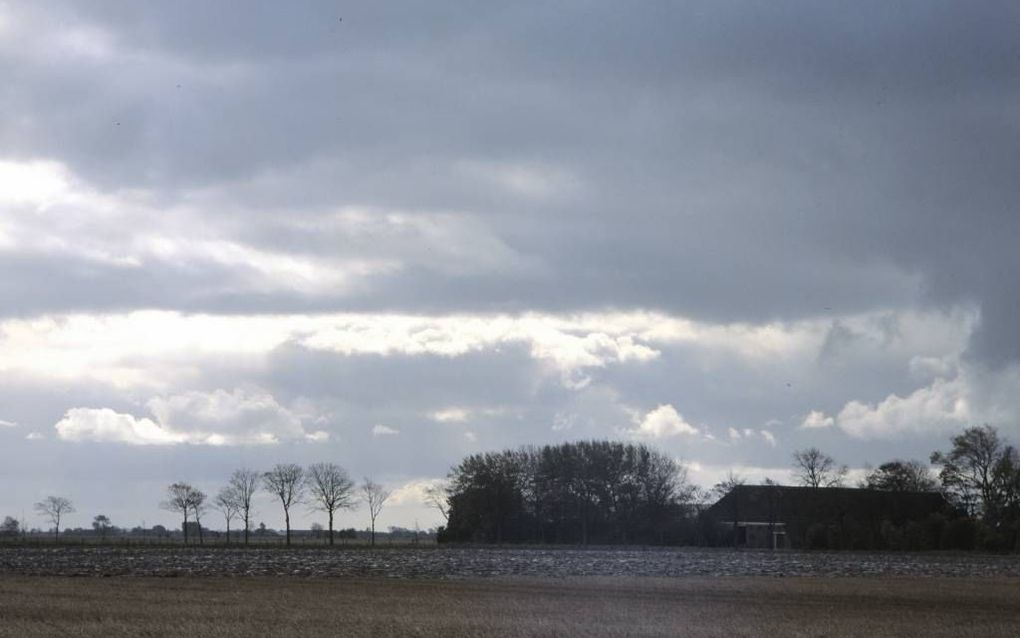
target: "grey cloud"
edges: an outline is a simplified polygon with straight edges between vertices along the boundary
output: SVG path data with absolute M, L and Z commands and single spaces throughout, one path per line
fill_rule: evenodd
M 453 405 L 465 407 L 485 407 L 509 403 L 513 405 L 527 404 L 549 390 L 539 381 L 543 377 L 537 363 L 523 346 L 503 346 L 500 353 L 488 351 L 453 357 L 431 355 L 345 356 L 329 352 L 311 351 L 296 344 L 280 348 L 270 356 L 267 380 L 273 387 L 285 389 L 289 396 L 330 397 L 346 404 L 368 408 L 392 406 L 421 415 Z M 558 383 L 558 377 L 552 377 L 554 383 Z
M 507 309 L 641 306 L 721 319 L 804 316 L 828 306 L 847 312 L 914 301 L 919 279 L 937 303 L 996 296 L 967 284 L 943 297 L 955 276 L 976 279 L 985 267 L 969 263 L 961 276 L 932 257 L 956 246 L 991 247 L 995 260 L 1010 259 L 978 225 L 1013 228 L 1007 206 L 1016 199 L 1011 144 L 1001 133 L 1013 98 L 1004 88 L 1015 66 L 1017 46 L 1008 27 L 1018 16 L 1007 4 L 967 8 L 910 4 L 867 11 L 799 5 L 681 7 L 665 3 L 623 13 L 612 5 L 554 8 L 533 5 L 478 14 L 451 8 L 304 5 L 300 8 L 263 6 L 247 11 L 202 3 L 143 10 L 116 3 L 72 11 L 65 25 L 95 23 L 110 30 L 129 54 L 68 72 L 39 65 L 10 91 L 52 125 L 24 131 L 9 123 L 6 138 L 23 153 L 61 154 L 77 170 L 107 186 L 132 184 L 179 196 L 196 187 L 223 187 L 242 198 L 249 180 L 284 172 L 251 199 L 280 201 L 270 214 L 302 214 L 292 202 L 346 203 L 471 212 L 540 268 L 524 273 L 455 274 L 425 270 L 378 277 L 365 295 L 312 299 L 247 291 L 167 302 L 205 309 L 338 308 Z M 583 190 L 573 201 L 539 202 L 485 188 L 454 170 L 464 160 L 553 163 L 575 172 Z M 57 91 L 78 90 L 94 98 L 55 99 Z M 125 291 L 126 303 L 154 303 L 142 293 Z M 171 70 L 194 75 L 178 91 Z M 251 240 L 281 246 L 288 238 L 270 235 Z M 126 75 L 136 94 L 117 95 Z M 987 298 L 992 327 L 996 302 Z

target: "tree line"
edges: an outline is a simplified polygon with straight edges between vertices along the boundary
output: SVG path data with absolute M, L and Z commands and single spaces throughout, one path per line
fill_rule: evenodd
M 184 482 L 173 483 L 167 489 L 166 498 L 161 504 L 162 508 L 182 515 L 185 544 L 188 540 L 190 514 L 199 534 L 199 542 L 203 543 L 201 518 L 210 506 L 223 517 L 229 542 L 231 525 L 236 518 L 243 526 L 245 544 L 249 544 L 253 499 L 260 488 L 279 501 L 284 515 L 286 545 L 291 545 L 291 514 L 294 507 L 307 504 L 312 510 L 324 512 L 328 520 L 328 543 L 335 545 L 335 517 L 341 511 L 354 509 L 362 502 L 367 503 L 371 524 L 371 545 L 375 544 L 375 522 L 391 492 L 367 477 L 359 486 L 355 484 L 345 469 L 335 463 L 316 463 L 305 468 L 296 464 L 278 464 L 268 471 L 262 472 L 244 468 L 234 471 L 226 484 L 210 503 L 205 493 Z
M 439 541 L 498 543 L 707 543 L 705 521 L 700 518 L 705 505 L 747 481 L 734 473 L 707 490 L 691 484 L 685 464 L 645 445 L 606 441 L 584 441 L 469 455 L 453 468 L 443 491 L 430 493 L 429 500 L 447 519 L 447 525 L 440 530 Z M 949 450 L 934 452 L 930 457 L 931 466 L 917 460 L 894 459 L 869 468 L 855 487 L 881 491 L 942 493 L 953 524 L 951 546 L 993 549 L 1017 549 L 1020 539 L 1020 453 L 991 426 L 971 427 L 951 438 Z M 793 476 L 798 485 L 814 488 L 847 487 L 848 468 L 815 447 L 794 452 L 792 459 Z M 930 522 L 944 530 L 949 520 Z M 779 484 L 766 478 L 766 485 Z
M 200 544 L 204 542 L 203 518 L 212 510 L 222 516 L 226 526 L 226 540 L 230 542 L 231 527 L 236 519 L 243 527 L 243 543 L 249 544 L 252 531 L 253 504 L 256 494 L 263 490 L 280 502 L 284 515 L 287 547 L 291 544 L 291 514 L 294 508 L 303 505 L 328 515 L 328 544 L 335 545 L 335 518 L 341 511 L 356 509 L 362 502 L 367 506 L 370 520 L 370 542 L 374 547 L 376 538 L 376 521 L 391 493 L 381 485 L 366 477 L 361 484 L 356 484 L 343 467 L 333 463 L 315 463 L 306 468 L 296 464 L 278 464 L 266 472 L 245 468 L 235 470 L 224 485 L 212 499 L 203 491 L 184 481 L 175 482 L 167 487 L 164 499 L 159 503 L 162 509 L 181 515 L 184 541 L 187 545 L 192 528 L 198 533 Z M 50 496 L 34 505 L 36 512 L 52 523 L 55 537 L 59 539 L 61 524 L 66 516 L 76 511 L 72 500 L 61 496 Z M 8 515 L 0 526 L 0 535 L 18 535 L 20 524 Z M 104 535 L 112 527 L 109 518 L 101 514 L 94 518 L 93 529 Z
M 606 441 L 583 441 L 469 455 L 452 469 L 445 484 L 428 489 L 425 501 L 442 514 L 447 524 L 439 530 L 439 541 L 499 543 L 506 542 L 563 543 L 705 543 L 704 527 L 698 517 L 706 504 L 747 481 L 732 473 L 708 490 L 692 484 L 685 464 L 645 445 Z M 952 507 L 955 541 L 949 546 L 1015 549 L 1020 545 L 1020 452 L 992 426 L 971 427 L 952 437 L 948 450 L 933 452 L 927 464 L 917 460 L 893 459 L 868 470 L 856 486 L 875 490 L 913 492 L 940 492 Z M 318 463 L 306 467 L 280 463 L 268 471 L 237 469 L 213 499 L 185 481 L 170 484 L 160 506 L 182 516 L 185 543 L 194 529 L 203 543 L 203 517 L 214 511 L 226 522 L 228 543 L 233 522 L 242 524 L 244 543 L 250 542 L 254 496 L 262 490 L 279 502 L 284 515 L 287 545 L 292 541 L 290 519 L 293 508 L 303 505 L 328 515 L 328 544 L 335 544 L 334 516 L 365 503 L 371 522 L 371 543 L 375 543 L 375 522 L 391 492 L 367 478 L 358 486 L 336 463 Z M 796 484 L 814 488 L 846 486 L 849 469 L 816 447 L 796 451 L 791 459 Z M 58 539 L 64 518 L 76 510 L 66 497 L 51 496 L 34 505 L 37 513 L 49 520 Z M 16 535 L 20 525 L 10 515 L 0 523 L 0 535 Z M 100 514 L 92 522 L 100 536 L 112 527 L 108 518 Z M 945 520 L 931 525 L 945 527 Z

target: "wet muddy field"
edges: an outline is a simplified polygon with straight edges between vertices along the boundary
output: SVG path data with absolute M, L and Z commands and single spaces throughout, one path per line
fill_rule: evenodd
M 0 574 L 80 576 L 273 576 L 324 577 L 457 578 L 519 576 L 538 577 L 613 576 L 683 577 L 688 576 L 827 576 L 903 576 L 1020 577 L 1020 557 L 977 554 L 735 551 L 714 549 L 610 548 L 593 549 L 485 548 L 279 549 L 240 549 L 187 547 L 8 547 L 0 548 Z

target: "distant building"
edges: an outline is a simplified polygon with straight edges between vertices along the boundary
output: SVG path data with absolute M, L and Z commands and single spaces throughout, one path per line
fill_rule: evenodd
M 900 529 L 909 524 L 920 524 L 934 516 L 951 514 L 951 508 L 941 494 L 933 492 L 903 492 L 850 488 L 817 488 L 768 485 L 758 486 L 745 485 L 736 487 L 707 509 L 704 515 L 719 539 L 738 547 L 767 548 L 773 549 L 817 547 L 860 549 L 881 547 L 890 529 Z

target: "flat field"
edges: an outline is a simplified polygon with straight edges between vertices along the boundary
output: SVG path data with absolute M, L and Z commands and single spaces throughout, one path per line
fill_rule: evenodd
M 984 577 L 1020 577 L 1020 555 L 992 555 L 972 553 L 949 553 L 746 551 L 698 548 L 570 548 L 556 547 L 534 548 L 497 547 L 365 548 L 226 548 L 222 546 L 156 547 L 100 547 L 67 545 L 36 547 L 0 546 L 0 574 L 55 576 L 260 576 L 428 578 L 621 576 L 662 577 L 735 576 L 833 576 L 904 577 L 921 576 Z
M 491 578 L 456 580 L 335 579 L 190 577 L 178 578 L 65 578 L 0 575 L 0 636 L 26 638 L 46 636 L 124 637 L 195 636 L 228 638 L 258 636 L 439 636 L 450 638 L 473 636 L 824 636 L 1016 636 L 1020 622 L 1020 580 L 1009 578 L 751 578 L 743 577 L 637 578 Z

